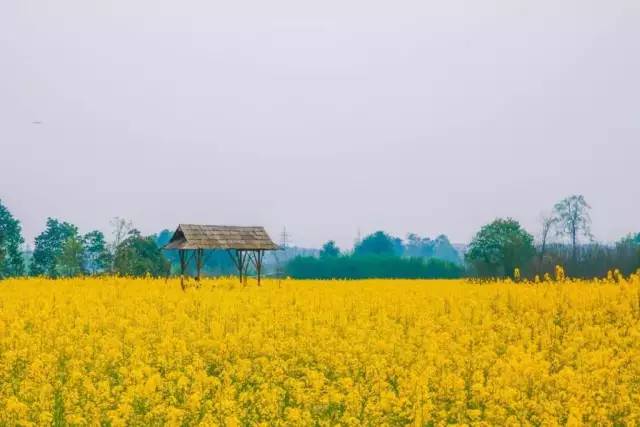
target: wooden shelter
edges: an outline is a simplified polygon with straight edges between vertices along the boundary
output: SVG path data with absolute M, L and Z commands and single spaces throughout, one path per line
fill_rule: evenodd
M 200 281 L 200 274 L 204 261 L 204 250 L 226 250 L 231 257 L 238 271 L 239 277 L 241 282 L 245 279 L 248 266 L 252 262 L 256 270 L 258 284 L 260 284 L 262 265 L 265 251 L 280 249 L 270 238 L 263 227 L 257 226 L 246 227 L 240 226 L 229 226 L 180 224 L 170 240 L 163 248 L 169 250 L 178 250 L 181 270 L 181 283 L 184 289 L 184 277 L 189 261 L 188 252 L 195 256 L 196 280 Z

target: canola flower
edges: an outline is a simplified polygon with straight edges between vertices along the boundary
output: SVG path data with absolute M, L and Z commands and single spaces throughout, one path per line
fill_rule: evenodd
M 204 280 L 200 287 L 181 291 L 177 280 L 95 278 L 61 280 L 13 279 L 0 282 L 0 425 L 221 425 L 327 425 L 436 425 L 459 424 L 490 425 L 640 425 L 640 274 L 627 278 L 613 272 L 607 279 L 590 281 L 566 279 L 533 283 L 498 282 L 478 285 L 459 280 L 264 281 L 262 287 L 238 285 L 234 279 Z

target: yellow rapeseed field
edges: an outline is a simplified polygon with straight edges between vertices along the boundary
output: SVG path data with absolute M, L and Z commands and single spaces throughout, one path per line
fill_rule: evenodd
M 434 425 L 457 424 L 496 425 L 636 425 L 640 424 L 640 279 L 637 275 L 624 280 L 614 275 L 602 281 L 578 281 L 474 284 L 463 281 L 408 281 L 398 280 L 324 281 L 266 280 L 260 288 L 253 281 L 244 287 L 232 279 L 204 280 L 201 286 L 182 292 L 177 280 L 100 278 L 58 280 L 18 279 L 0 281 L 0 425 L 293 425 Z

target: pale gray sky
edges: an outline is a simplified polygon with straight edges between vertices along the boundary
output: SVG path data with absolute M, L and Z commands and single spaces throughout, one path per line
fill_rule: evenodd
M 409 231 L 430 236 L 446 232 L 454 242 L 467 242 L 481 225 L 499 216 L 513 216 L 535 234 L 539 213 L 570 193 L 582 193 L 593 206 L 594 232 L 599 239 L 612 240 L 640 228 L 640 4 L 637 0 L 337 1 L 290 1 L 28 0 L 0 1 L 0 197 L 21 221 L 29 242 L 43 229 L 46 216 L 72 221 L 84 232 L 96 227 L 106 231 L 111 216 L 130 217 L 147 234 L 180 223 L 263 224 L 275 237 L 285 224 L 297 245 L 316 246 L 329 238 L 349 247 L 359 227 L 364 234 L 380 228 L 403 237 Z

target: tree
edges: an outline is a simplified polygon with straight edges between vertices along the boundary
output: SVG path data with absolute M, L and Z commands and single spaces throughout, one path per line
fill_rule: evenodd
M 56 255 L 55 264 L 56 275 L 62 277 L 71 277 L 81 275 L 85 272 L 84 263 L 84 248 L 83 243 L 79 236 L 75 235 L 68 238 L 62 245 L 60 252 Z
M 2 231 L 0 231 L 0 271 L 4 271 L 6 252 L 4 248 L 5 244 L 5 239 L 4 235 Z M 4 274 L 0 273 L 0 279 L 4 277 Z
M 21 246 L 24 242 L 21 232 L 21 227 L 19 221 L 15 219 L 9 211 L 0 201 L 0 278 L 23 275 L 25 272 L 25 266 L 23 257 L 21 251 Z
M 325 258 L 338 257 L 340 254 L 340 249 L 336 246 L 335 241 L 331 240 L 324 244 L 320 252 L 320 256 L 321 258 Z
M 452 245 L 449 240 L 447 236 L 442 234 L 432 240 L 433 250 L 432 249 L 433 257 L 435 258 L 447 261 L 458 264 L 462 263 L 458 252 Z
M 593 237 L 590 231 L 591 220 L 589 212 L 591 208 L 582 195 L 572 195 L 558 202 L 554 207 L 554 213 L 558 221 L 558 234 L 568 236 L 571 243 L 572 251 L 572 258 L 575 264 L 577 258 L 577 247 L 579 235 L 582 235 L 590 239 Z
M 541 263 L 543 259 L 546 249 L 548 242 L 549 236 L 551 232 L 558 222 L 558 218 L 556 216 L 548 214 L 542 214 L 540 219 L 541 227 L 541 245 L 539 258 Z
M 422 238 L 416 234 L 412 233 L 407 235 L 407 243 L 405 247 L 404 254 L 405 256 L 427 258 L 435 258 L 444 260 L 458 264 L 462 263 L 458 252 L 453 246 L 446 235 L 442 234 L 432 240 L 428 237 Z
M 111 268 L 112 273 L 115 269 L 115 256 L 117 249 L 120 245 L 127 237 L 133 228 L 133 223 L 129 220 L 119 217 L 115 217 L 109 222 L 113 229 L 112 233 L 113 239 L 109 249 L 110 249 L 112 263 Z
M 394 255 L 397 249 L 397 245 L 390 236 L 382 231 L 378 231 L 366 237 L 354 247 L 354 255 L 360 256 L 369 255 Z
M 482 227 L 470 243 L 466 258 L 475 268 L 480 275 L 495 277 L 513 275 L 516 267 L 522 268 L 528 263 L 535 253 L 535 249 L 533 245 L 533 237 L 521 227 L 519 223 L 511 218 L 497 219 L 491 223 Z
M 150 236 L 146 237 L 142 236 L 138 230 L 132 229 L 128 234 L 127 238 L 123 240 L 117 248 L 115 253 L 114 262 L 115 271 L 119 274 L 130 276 L 142 276 L 148 274 L 155 276 L 159 276 L 168 274 L 170 268 L 170 264 L 164 257 L 156 244 L 154 236 Z
M 383 256 L 379 255 L 363 256 L 348 255 L 337 257 L 326 257 L 298 256 L 289 261 L 286 266 L 286 272 L 290 277 L 309 279 L 320 279 L 343 278 L 355 279 L 374 278 L 456 278 L 462 276 L 463 270 L 461 266 L 439 259 L 428 259 L 412 257 L 400 257 L 392 255 Z
M 412 257 L 423 257 L 428 258 L 433 256 L 433 249 L 434 249 L 432 240 L 429 238 L 422 238 L 418 235 L 414 233 L 409 233 L 406 239 L 407 243 L 405 247 L 405 255 Z
M 616 242 L 615 249 L 615 256 L 612 268 L 618 268 L 625 274 L 630 274 L 640 269 L 640 233 L 635 234 L 637 235 L 630 234 Z
M 62 222 L 48 217 L 45 230 L 35 239 L 35 246 L 30 267 L 31 275 L 46 275 L 57 278 L 58 274 L 57 263 L 66 241 L 71 238 L 78 238 L 78 234 L 77 227 L 67 222 Z
M 399 257 L 403 255 L 405 250 L 404 244 L 401 238 L 395 237 L 391 237 L 391 240 L 393 248 L 393 254 Z
M 109 270 L 111 266 L 111 255 L 108 249 L 104 234 L 99 231 L 95 230 L 88 233 L 83 237 L 84 257 L 83 263 L 87 272 L 91 274 L 96 274 L 105 272 Z

